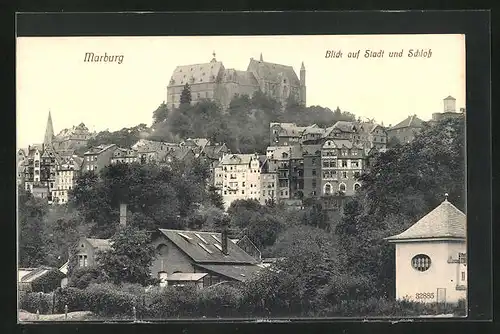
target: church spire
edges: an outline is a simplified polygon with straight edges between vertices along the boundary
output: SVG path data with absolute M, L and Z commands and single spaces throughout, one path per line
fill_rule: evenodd
M 260 54 L 260 59 L 261 63 L 263 61 L 263 57 L 261 52 Z
M 302 60 L 301 69 L 301 70 L 305 70 L 304 62 Z
M 213 56 L 213 60 L 212 58 L 211 62 L 216 62 L 217 61 L 216 58 L 216 54 L 214 50 L 212 54 Z
M 45 135 L 44 140 L 44 145 L 50 145 L 52 144 L 52 140 L 54 136 L 53 124 L 52 122 L 51 113 L 49 109 L 49 113 L 47 122 Z

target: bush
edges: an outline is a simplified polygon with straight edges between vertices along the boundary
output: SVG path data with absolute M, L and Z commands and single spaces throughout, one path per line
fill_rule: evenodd
M 159 319 L 175 318 L 199 316 L 199 312 L 196 312 L 197 308 L 197 296 L 195 288 L 191 287 L 169 287 L 159 291 L 157 290 L 152 291 L 149 299 L 150 303 L 148 307 L 148 313 L 147 317 Z
M 197 315 L 208 317 L 240 317 L 240 303 L 242 299 L 242 292 L 238 289 L 234 287 L 226 285 L 217 285 L 217 286 L 206 288 L 198 292 L 197 305 Z
M 37 309 L 41 314 L 47 314 L 51 313 L 52 309 L 53 297 L 52 293 L 46 294 L 47 293 L 29 292 L 31 293 L 26 293 L 21 297 L 20 302 L 20 308 L 31 313 L 36 313 Z
M 133 316 L 133 307 L 136 307 L 136 311 L 142 313 L 141 311 L 142 303 L 139 303 L 139 298 L 130 293 L 121 291 L 120 287 L 109 283 L 103 284 L 91 284 L 86 290 L 87 298 L 87 302 L 89 310 L 100 316 Z
M 65 313 L 65 305 L 68 305 L 68 312 L 80 311 L 84 311 L 88 310 L 87 295 L 86 291 L 77 288 L 71 287 L 66 287 L 55 291 L 55 303 L 54 307 L 55 309 L 55 313 Z
M 103 270 L 97 267 L 81 267 L 74 269 L 69 280 L 68 286 L 73 287 L 80 289 L 86 289 L 90 284 L 97 283 L 103 283 L 109 280 L 105 274 Z

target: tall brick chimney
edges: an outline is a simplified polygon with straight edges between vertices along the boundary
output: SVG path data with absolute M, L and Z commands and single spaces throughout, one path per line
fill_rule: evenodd
M 121 205 L 120 203 L 120 220 L 119 222 L 121 227 L 125 227 L 126 225 L 127 206 L 127 204 L 122 203 Z

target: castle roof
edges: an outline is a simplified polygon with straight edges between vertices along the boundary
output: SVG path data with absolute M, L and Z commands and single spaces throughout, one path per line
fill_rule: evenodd
M 449 96 L 444 99 L 445 100 L 456 100 L 454 97 L 450 96 Z
M 441 204 L 422 218 L 416 223 L 402 233 L 384 239 L 393 242 L 402 242 L 406 240 L 425 239 L 453 239 L 464 240 L 466 237 L 466 215 L 445 199 Z
M 254 70 L 257 75 L 259 79 L 272 82 L 280 82 L 280 75 L 284 75 L 288 79 L 288 83 L 292 86 L 300 86 L 300 81 L 292 66 L 283 65 L 277 64 L 251 59 L 248 67 L 247 71 L 250 71 Z
M 235 82 L 238 84 L 242 86 L 258 86 L 258 83 L 253 73 L 247 71 L 243 71 L 232 69 L 226 69 L 224 74 L 226 82 L 227 81 Z
M 186 84 L 206 83 L 215 82 L 220 73 L 221 69 L 224 70 L 223 62 L 213 61 L 214 62 L 207 63 L 187 65 L 177 66 L 172 74 L 169 86 L 182 86 Z

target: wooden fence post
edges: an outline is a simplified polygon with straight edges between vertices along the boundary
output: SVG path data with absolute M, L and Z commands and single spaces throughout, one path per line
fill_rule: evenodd
M 132 311 L 133 309 L 133 316 L 135 322 L 137 319 L 137 315 L 136 308 L 134 305 Z
M 65 304 L 65 319 L 67 319 L 68 313 L 68 306 L 69 305 Z

